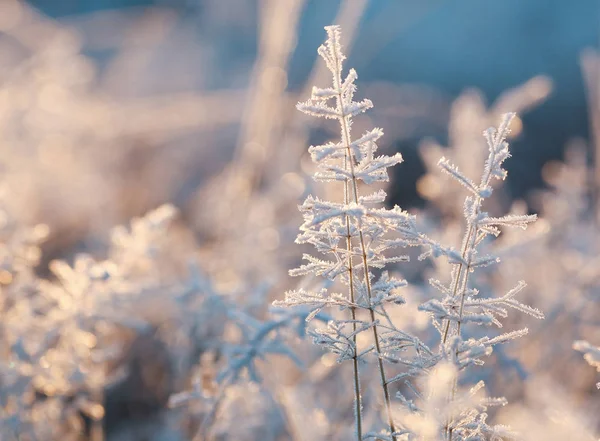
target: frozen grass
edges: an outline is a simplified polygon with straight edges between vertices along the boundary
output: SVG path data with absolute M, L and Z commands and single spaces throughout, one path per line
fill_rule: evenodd
M 264 11 L 260 52 L 248 91 L 234 90 L 124 99 L 117 92 L 126 72 L 139 72 L 151 45 L 124 47 L 120 62 L 106 68 L 108 80 L 81 53 L 83 43 L 78 35 L 23 6 L 19 13 L 20 27 L 0 18 L 6 48 L 7 66 L 0 89 L 0 122 L 5 184 L 0 229 L 0 439 L 5 440 L 102 439 L 298 441 L 365 439 L 396 440 L 595 440 L 600 410 L 597 377 L 599 247 L 593 177 L 579 142 L 568 151 L 564 163 L 549 163 L 543 171 L 549 187 L 529 202 L 542 217 L 523 234 L 519 231 L 535 219 L 520 202 L 505 215 L 508 197 L 501 188 L 508 143 L 524 130 L 522 119 L 505 111 L 524 112 L 545 100 L 551 89 L 548 78 L 538 77 L 503 95 L 487 110 L 479 94 L 468 90 L 451 107 L 448 149 L 429 143 L 421 148 L 428 172 L 416 187 L 429 202 L 416 216 L 397 207 L 384 209 L 387 168 L 401 162 L 399 153 L 375 154 L 395 142 L 371 127 L 390 112 L 361 114 L 373 104 L 358 97 L 356 72 L 343 73 L 341 38 L 350 46 L 365 2 L 345 2 L 338 15 L 346 34 L 331 26 L 310 80 L 319 87 L 298 109 L 334 122 L 291 116 L 297 96 L 284 85 L 303 2 L 273 2 Z M 181 191 L 176 186 L 197 150 L 179 150 L 177 140 L 194 127 L 194 144 L 207 146 L 199 163 L 215 177 Z M 155 11 L 138 23 L 158 40 L 173 27 L 168 15 Z M 182 211 L 167 203 L 104 234 L 107 225 L 162 200 L 174 200 Z M 331 135 L 334 141 L 308 149 L 317 169 L 300 153 L 314 133 Z M 295 206 L 302 198 L 299 240 L 307 261 L 288 278 L 287 269 L 299 265 L 300 247 L 291 244 L 299 222 Z M 80 243 L 58 232 L 87 231 Z M 587 71 L 594 73 L 595 56 L 586 54 Z M 59 247 L 65 259 L 53 259 L 46 254 Z M 229 145 L 237 135 L 235 153 L 218 147 Z M 231 163 L 222 174 L 214 164 Z M 144 157 L 154 157 L 150 164 L 137 164 Z M 165 153 L 153 143 L 170 145 Z M 390 97 L 399 92 L 388 84 Z M 315 171 L 316 183 L 305 177 Z
M 465 406 L 457 397 L 460 372 L 483 363 L 495 345 L 526 335 L 527 328 L 498 335 L 465 339 L 463 327 L 471 324 L 502 327 L 500 319 L 507 318 L 507 309 L 514 309 L 542 319 L 542 312 L 518 302 L 515 297 L 526 287 L 522 281 L 502 296 L 493 297 L 492 293 L 480 293 L 470 280 L 471 272 L 498 263 L 499 259 L 480 250 L 489 236 L 498 237 L 503 227 L 525 228 L 536 219 L 535 215 L 510 215 L 493 218 L 483 211 L 483 202 L 492 195 L 492 180 L 506 178 L 503 162 L 510 157 L 506 140 L 514 114 L 505 114 L 498 130 L 492 128 L 484 131 L 488 152 L 480 182 L 476 183 L 445 158 L 439 160 L 439 167 L 469 191 L 464 203 L 465 230 L 460 252 L 442 245 L 417 230 L 415 218 L 396 207 L 390 210 L 370 207 L 384 201 L 385 193 L 381 191 L 365 196 L 359 196 L 359 181 L 365 184 L 388 180 L 386 169 L 401 162 L 401 156 L 375 156 L 376 142 L 383 134 L 381 129 L 370 130 L 354 141 L 351 136 L 352 118 L 372 107 L 370 100 L 354 101 L 356 72 L 351 69 L 346 79 L 342 80 L 342 54 L 339 27 L 327 27 L 328 40 L 318 50 L 333 75 L 333 86 L 323 89 L 314 87 L 311 100 L 298 104 L 298 109 L 312 116 L 335 119 L 339 122 L 341 137 L 339 141 L 308 148 L 313 160 L 319 165 L 314 179 L 324 182 L 341 182 L 344 186 L 344 202 L 328 202 L 309 196 L 301 207 L 305 219 L 297 243 L 310 243 L 327 258 L 322 260 L 305 253 L 307 263 L 291 273 L 295 275 L 314 274 L 347 286 L 347 295 L 301 290 L 287 291 L 285 301 L 277 305 L 311 307 L 311 316 L 328 306 L 350 311 L 350 316 L 328 321 L 327 328 L 313 331 L 314 341 L 336 354 L 339 362 L 351 359 L 353 366 L 353 383 L 357 441 L 364 438 L 359 363 L 374 355 L 379 373 L 388 431 L 370 432 L 369 437 L 396 440 L 399 436 L 426 440 L 444 438 L 448 440 L 498 439 L 515 437 L 503 426 L 489 426 L 487 419 L 487 406 L 505 404 L 504 399 L 493 399 Z M 435 298 L 422 303 L 418 308 L 431 316 L 433 326 L 440 334 L 439 349 L 431 348 L 392 321 L 388 308 L 406 303 L 397 290 L 407 284 L 380 271 L 387 265 L 408 260 L 396 252 L 408 246 L 422 246 L 426 251 L 418 258 L 445 256 L 452 268 L 450 282 L 431 279 L 429 283 L 441 293 L 441 301 Z M 392 409 L 391 384 L 402 379 L 415 399 L 410 399 L 398 392 L 400 398 L 411 413 L 395 422 Z M 447 378 L 430 382 L 427 391 L 419 390 L 411 379 L 425 376 Z M 404 366 L 399 373 L 389 380 L 384 362 Z M 372 330 L 372 342 L 361 348 L 357 343 L 359 335 Z M 430 403 L 421 407 L 413 402 L 420 399 Z M 471 393 L 484 387 L 481 381 Z M 334 101 L 335 107 L 329 107 L 328 101 Z M 378 281 L 374 269 L 380 270 Z

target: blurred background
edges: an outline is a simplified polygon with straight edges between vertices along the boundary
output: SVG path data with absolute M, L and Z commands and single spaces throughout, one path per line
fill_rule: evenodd
M 370 117 L 387 130 L 386 145 L 403 152 L 407 165 L 398 175 L 392 190 L 394 200 L 405 206 L 419 204 L 415 183 L 425 169 L 416 148 L 427 137 L 446 144 L 452 102 L 463 93 L 490 106 L 502 93 L 534 79 L 538 82 L 528 93 L 539 94 L 538 102 L 521 115 L 523 132 L 513 144 L 519 160 L 509 164 L 511 197 L 526 198 L 531 189 L 543 186 L 542 165 L 562 158 L 565 147 L 572 139 L 590 140 L 589 89 L 594 87 L 596 74 L 584 68 L 590 49 L 598 47 L 600 11 L 595 0 L 583 0 L 570 4 L 544 1 L 468 2 L 375 0 L 279 2 L 237 1 L 145 0 L 37 0 L 22 4 L 7 0 L 2 5 L 3 52 L 2 74 L 6 82 L 27 82 L 24 73 L 43 54 L 57 76 L 27 88 L 30 96 L 39 92 L 39 107 L 25 110 L 49 113 L 55 123 L 41 116 L 35 131 L 45 130 L 47 135 L 83 137 L 69 149 L 71 161 L 88 163 L 74 168 L 76 186 L 56 169 L 63 161 L 48 165 L 39 157 L 47 186 L 68 186 L 72 197 L 63 198 L 81 221 L 116 223 L 168 200 L 187 208 L 201 182 L 223 169 L 235 152 L 254 142 L 262 146 L 265 155 L 287 151 L 275 134 L 264 134 L 250 118 L 270 120 L 271 129 L 288 130 L 298 118 L 292 106 L 315 71 L 316 49 L 322 40 L 324 25 L 347 19 L 345 37 L 350 66 L 358 70 L 363 94 L 374 100 L 376 111 Z M 30 214 L 44 208 L 27 197 Z M 30 145 L 20 153 L 52 149 Z M 97 198 L 92 204 L 85 194 L 93 188 Z M 48 191 L 36 198 L 52 198 L 56 191 Z M 53 216 L 65 216 L 51 202 Z M 27 173 L 40 176 L 32 165 Z M 21 125 L 37 118 L 16 121 Z M 55 148 L 67 148 L 57 141 Z M 14 126 L 3 132 L 16 132 Z
M 90 385 L 64 390 L 34 372 L 47 348 L 28 353 L 27 365 L 3 391 L 31 391 L 25 403 L 7 405 L 20 434 L 26 425 L 38 439 L 88 436 L 95 420 L 109 439 L 190 439 L 210 412 L 201 406 L 175 415 L 166 409 L 169 396 L 190 388 L 200 370 L 204 378 L 219 370 L 218 348 L 244 337 L 210 323 L 215 304 L 189 299 L 189 255 L 201 270 L 195 291 L 222 293 L 253 319 L 265 319 L 269 304 L 292 285 L 286 271 L 298 263 L 302 248 L 292 244 L 301 218 L 295 207 L 313 189 L 307 146 L 335 136 L 335 126 L 308 119 L 295 110 L 295 102 L 307 99 L 313 84 L 325 87 L 330 78 L 315 51 L 325 38 L 324 25 L 341 24 L 348 67 L 358 70 L 358 96 L 371 98 L 375 108 L 355 123 L 358 128 L 378 126 L 386 131 L 380 146 L 385 153 L 400 151 L 404 157 L 387 188 L 389 202 L 422 215 L 427 229 L 450 235 L 462 215 L 461 189 L 453 190 L 434 168 L 439 156 L 448 155 L 469 175 L 477 178 L 485 155 L 482 130 L 497 123 L 502 112 L 517 111 L 511 140 L 513 158 L 507 162 L 509 178 L 488 209 L 495 214 L 508 211 L 538 213 L 542 219 L 536 230 L 497 241 L 508 263 L 501 274 L 484 274 L 481 282 L 503 288 L 521 275 L 531 283 L 527 300 L 548 315 L 544 325 L 517 318 L 531 329 L 531 335 L 500 356 L 507 369 L 484 374 L 493 393 L 498 390 L 542 422 L 548 402 L 568 401 L 577 412 L 577 428 L 599 430 L 600 394 L 594 389 L 595 373 L 570 346 L 580 338 L 600 345 L 598 206 L 600 129 L 600 5 L 597 0 L 461 1 L 419 0 L 0 0 L 0 161 L 5 247 L 2 314 L 15 320 L 2 331 L 5 359 L 14 364 L 15 343 L 54 330 L 69 340 L 75 331 L 63 327 L 74 315 L 41 323 L 35 315 L 55 309 L 56 298 L 73 295 L 73 278 L 85 276 L 87 290 L 104 299 L 102 319 L 119 331 L 76 323 L 96 340 L 80 356 L 89 357 L 92 348 L 105 354 L 102 370 Z M 240 436 L 223 415 L 214 439 L 342 439 L 349 415 L 335 415 L 336 402 L 320 402 L 308 392 L 321 382 L 335 389 L 332 362 L 304 341 L 304 357 L 320 365 L 315 379 L 300 373 L 280 375 L 286 391 L 273 392 L 271 385 L 232 395 L 226 408 L 232 422 L 240 412 L 251 422 Z M 321 409 L 313 438 L 292 437 L 295 413 L 288 411 L 293 400 Z M 57 433 L 42 419 L 63 417 L 66 405 L 85 414 L 84 423 Z M 438 268 L 417 264 L 399 270 L 417 286 Z M 116 285 L 94 279 L 98 267 L 119 269 Z M 21 305 L 24 279 L 45 300 Z M 537 402 L 527 391 L 540 385 L 558 396 Z M 61 397 L 50 410 L 34 413 L 35 400 Z M 107 366 L 127 366 L 128 373 L 108 380 Z M 55 356 L 64 361 L 75 349 L 67 344 Z M 132 325 L 121 317 L 132 310 L 139 321 Z M 75 381 L 63 372 L 54 372 L 66 385 Z M 562 439 L 559 430 L 535 439 Z M 148 359 L 164 361 L 147 374 Z M 86 405 L 73 398 L 85 388 Z M 247 392 L 265 406 L 253 406 Z M 94 266 L 80 257 L 93 255 Z M 24 234 L 21 225 L 38 232 Z M 559 382 L 566 392 L 555 392 Z

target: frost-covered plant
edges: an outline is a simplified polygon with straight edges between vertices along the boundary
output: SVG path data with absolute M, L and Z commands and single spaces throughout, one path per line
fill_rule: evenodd
M 443 218 L 444 230 L 448 231 L 447 222 L 459 220 L 462 216 L 461 207 L 454 202 L 460 197 L 460 189 L 445 185 L 443 177 L 439 174 L 438 159 L 443 155 L 448 158 L 468 176 L 473 176 L 478 173 L 486 158 L 485 140 L 481 136 L 481 132 L 494 124 L 508 111 L 521 115 L 535 108 L 545 101 L 552 91 L 552 84 L 549 78 L 542 76 L 537 76 L 522 84 L 501 94 L 491 105 L 487 106 L 482 93 L 475 89 L 468 89 L 452 102 L 448 127 L 448 147 L 442 147 L 432 140 L 427 140 L 421 143 L 419 151 L 427 172 L 417 183 L 417 190 Z M 517 136 L 522 128 L 522 120 L 515 115 L 512 125 L 514 130 L 511 136 Z M 498 204 L 496 200 L 488 200 L 488 209 Z
M 309 151 L 318 168 L 314 176 L 316 180 L 325 182 L 334 181 L 343 183 L 343 201 L 333 203 L 309 195 L 300 208 L 304 219 L 297 242 L 310 244 L 327 257 L 323 259 L 305 253 L 306 264 L 290 272 L 293 276 L 315 274 L 332 281 L 336 280 L 347 286 L 347 294 L 333 293 L 323 289 L 319 292 L 311 292 L 301 289 L 286 292 L 285 301 L 277 303 L 286 306 L 307 306 L 311 308 L 309 319 L 325 307 L 338 307 L 349 315 L 331 320 L 325 328 L 318 328 L 312 332 L 315 341 L 337 355 L 339 362 L 351 359 L 353 366 L 353 382 L 355 401 L 356 436 L 360 441 L 364 434 L 359 373 L 359 362 L 372 353 L 376 357 L 389 429 L 389 436 L 395 438 L 396 426 L 393 420 L 389 384 L 384 365 L 388 352 L 396 346 L 419 346 L 419 342 L 395 328 L 386 311 L 386 306 L 405 302 L 396 291 L 407 283 L 394 278 L 382 271 L 377 279 L 375 273 L 390 263 L 407 260 L 405 256 L 391 257 L 386 255 L 387 250 L 418 243 L 418 236 L 413 218 L 397 206 L 390 210 L 376 207 L 384 201 L 385 194 L 382 190 L 362 196 L 359 192 L 359 182 L 370 184 L 388 180 L 387 168 L 402 162 L 401 154 L 375 156 L 376 142 L 384 133 L 378 127 L 353 140 L 351 133 L 352 118 L 373 107 L 370 100 L 354 101 L 356 73 L 352 68 L 346 78 L 342 78 L 342 63 L 344 59 L 340 43 L 340 28 L 336 26 L 326 27 L 328 38 L 318 51 L 332 75 L 332 85 L 325 89 L 314 87 L 311 99 L 296 106 L 307 115 L 338 120 L 341 138 L 335 142 L 310 147 Z M 361 349 L 357 343 L 358 334 L 372 332 L 373 344 Z
M 234 410 L 240 403 L 233 405 L 236 400 L 259 401 L 268 396 L 271 402 L 276 401 L 269 390 L 262 386 L 259 362 L 267 357 L 284 356 L 298 364 L 302 364 L 288 344 L 290 331 L 300 337 L 305 335 L 307 311 L 272 310 L 269 316 L 262 320 L 252 315 L 236 293 L 225 294 L 217 291 L 207 276 L 195 264 L 190 266 L 190 278 L 182 288 L 181 299 L 195 300 L 187 303 L 191 309 L 186 322 L 194 324 L 195 329 L 191 330 L 204 345 L 198 355 L 197 368 L 191 379 L 192 387 L 170 396 L 170 406 L 177 409 L 187 404 L 187 412 L 199 421 L 199 439 L 206 440 L 234 435 L 237 431 L 230 427 L 224 431 L 223 421 L 236 417 Z M 262 410 L 267 413 L 274 410 L 272 405 Z M 240 398 L 240 388 L 247 388 L 246 393 Z M 256 429 L 267 430 L 264 424 Z M 266 439 L 264 435 L 255 438 Z M 318 314 L 319 321 L 324 319 Z M 246 427 L 245 436 L 249 436 Z
M 73 265 L 57 259 L 49 264 L 56 281 L 34 279 L 34 283 L 26 290 L 20 276 L 15 279 L 20 290 L 11 299 L 3 289 L 3 302 L 12 307 L 7 310 L 9 319 L 4 325 L 0 337 L 9 347 L 8 360 L 0 353 L 0 366 L 7 362 L 12 371 L 13 382 L 20 390 L 20 394 L 3 383 L 0 391 L 8 393 L 8 403 L 1 403 L 8 418 L 0 427 L 7 434 L 22 436 L 28 435 L 34 439 L 76 439 L 85 429 L 84 415 L 91 421 L 93 437 L 101 436 L 101 427 L 104 414 L 104 390 L 119 378 L 120 370 L 114 376 L 109 366 L 121 358 L 125 347 L 124 330 L 129 330 L 134 334 L 142 332 L 152 326 L 147 318 L 133 313 L 134 309 L 138 310 L 143 296 L 145 302 L 151 303 L 150 294 L 171 284 L 161 272 L 159 262 L 164 245 L 163 238 L 171 220 L 176 212 L 173 206 L 165 205 L 149 213 L 144 217 L 131 220 L 131 229 L 117 227 L 113 231 L 108 259 L 98 260 L 87 254 L 76 255 Z M 16 247 L 14 257 L 19 258 L 21 253 Z
M 507 317 L 508 309 L 515 309 L 541 319 L 544 315 L 538 310 L 523 304 L 515 298 L 524 288 L 526 283 L 520 282 L 501 297 L 493 297 L 491 292 L 481 292 L 472 285 L 471 276 L 475 270 L 497 263 L 499 259 L 491 254 L 484 254 L 483 246 L 489 236 L 497 237 L 503 227 L 525 228 L 536 219 L 536 215 L 509 215 L 501 217 L 491 217 L 483 209 L 483 203 L 492 193 L 492 180 L 506 178 L 506 172 L 502 167 L 504 161 L 510 156 L 506 137 L 514 114 L 506 114 L 498 129 L 491 128 L 484 132 L 488 147 L 488 155 L 480 182 L 476 183 L 464 174 L 454 165 L 442 157 L 438 166 L 467 189 L 470 194 L 465 198 L 464 209 L 465 230 L 460 253 L 453 252 L 449 254 L 441 247 L 452 266 L 451 280 L 448 284 L 432 278 L 429 283 L 443 295 L 442 300 L 432 299 L 421 305 L 420 309 L 429 313 L 441 337 L 441 359 L 451 362 L 460 372 L 470 366 L 483 364 L 482 357 L 491 354 L 493 346 L 527 334 L 527 328 L 502 334 L 492 337 L 486 335 L 466 338 L 464 327 L 469 324 L 503 327 L 499 319 Z M 449 415 L 444 428 L 446 440 L 487 439 L 503 439 L 493 427 L 487 425 L 484 417 L 461 418 L 456 415 Z M 454 380 L 449 392 L 449 404 L 454 402 L 458 388 L 458 375 Z M 479 428 L 473 433 L 473 423 Z
M 509 289 L 511 281 L 527 277 L 529 288 L 523 300 L 545 312 L 546 319 L 532 330 L 529 336 L 510 350 L 516 359 L 512 364 L 523 378 L 538 376 L 549 377 L 564 387 L 564 393 L 574 396 L 583 396 L 589 409 L 597 405 L 597 395 L 586 393 L 596 381 L 592 372 L 572 349 L 573 341 L 584 340 L 595 343 L 599 320 L 600 291 L 598 286 L 599 250 L 598 233 L 590 203 L 589 188 L 586 183 L 589 170 L 586 160 L 585 144 L 574 142 L 566 148 L 563 162 L 553 161 L 546 164 L 542 173 L 548 188 L 533 194 L 532 202 L 540 220 L 533 225 L 535 232 L 529 232 L 526 236 L 517 231 L 510 231 L 500 237 L 495 248 L 503 263 L 497 270 L 484 276 L 486 283 L 500 291 Z M 517 372 L 506 369 L 499 370 L 494 366 L 495 387 L 507 395 L 522 396 L 522 388 L 511 382 L 508 374 Z M 510 327 L 526 326 L 521 320 L 527 318 L 514 315 L 510 321 Z M 517 203 L 512 211 L 524 213 L 525 207 Z M 516 360 L 523 366 L 518 368 Z
M 309 152 L 318 166 L 315 178 L 321 181 L 341 181 L 344 185 L 344 202 L 327 202 L 309 195 L 301 207 L 304 219 L 297 242 L 311 244 L 328 259 L 324 259 L 305 254 L 308 263 L 292 271 L 292 275 L 316 274 L 348 286 L 346 295 L 325 290 L 310 292 L 303 289 L 288 291 L 283 306 L 308 306 L 314 315 L 326 307 L 337 307 L 350 315 L 331 320 L 326 328 L 312 331 L 314 341 L 338 355 L 338 361 L 352 360 L 353 366 L 357 438 L 370 437 L 395 440 L 399 435 L 413 439 L 429 439 L 403 422 L 393 419 L 390 385 L 403 379 L 408 391 L 397 394 L 401 402 L 424 422 L 431 417 L 430 412 L 445 415 L 443 427 L 429 427 L 447 440 L 500 439 L 508 433 L 505 428 L 487 424 L 487 406 L 504 403 L 501 399 L 487 401 L 486 405 L 467 407 L 458 404 L 458 373 L 470 366 L 483 364 L 482 357 L 490 354 L 493 346 L 525 334 L 527 329 L 491 336 L 465 337 L 463 327 L 468 324 L 502 326 L 500 319 L 506 317 L 510 307 L 540 318 L 541 312 L 518 301 L 515 297 L 526 285 L 522 282 L 501 297 L 494 298 L 488 293 L 480 293 L 470 282 L 469 276 L 475 269 L 495 264 L 498 258 L 481 253 L 481 246 L 489 236 L 499 236 L 500 228 L 508 226 L 523 228 L 536 219 L 533 215 L 511 215 L 495 218 L 483 211 L 483 203 L 492 193 L 492 181 L 506 177 L 502 164 L 510 156 L 506 139 L 514 113 L 505 115 L 499 129 L 488 129 L 484 134 L 489 150 L 480 182 L 476 183 L 443 157 L 438 165 L 470 192 L 464 203 L 465 232 L 460 252 L 442 245 L 417 231 L 414 218 L 396 207 L 390 210 L 373 208 L 371 204 L 383 202 L 385 193 L 381 190 L 369 196 L 359 196 L 359 180 L 366 184 L 387 180 L 386 169 L 402 161 L 399 155 L 374 157 L 375 141 L 382 136 L 381 128 L 369 131 L 356 141 L 351 140 L 350 129 L 352 118 L 373 106 L 369 100 L 354 102 L 356 74 L 352 69 L 346 79 L 342 80 L 342 55 L 339 42 L 339 27 L 327 27 L 328 41 L 318 49 L 333 75 L 333 86 L 325 89 L 314 88 L 311 100 L 298 105 L 299 110 L 313 116 L 339 120 L 341 141 L 310 147 Z M 446 284 L 436 279 L 431 280 L 431 285 L 443 294 L 443 298 L 427 300 L 419 309 L 430 314 L 434 326 L 440 333 L 440 350 L 436 353 L 415 337 L 397 327 L 387 310 L 393 305 L 405 303 L 396 291 L 407 282 L 391 278 L 384 270 L 377 279 L 374 272 L 389 263 L 407 260 L 404 256 L 390 256 L 387 250 L 414 245 L 422 245 L 427 249 L 419 258 L 446 256 L 452 268 L 451 281 Z M 376 357 L 388 419 L 388 431 L 375 434 L 363 432 L 359 369 L 359 361 L 366 361 L 370 353 Z M 419 391 L 409 378 L 431 375 L 431 369 L 441 363 L 448 364 L 455 373 L 444 393 L 444 406 L 421 408 L 406 396 L 410 391 L 422 401 L 432 392 Z M 371 330 L 373 344 L 362 348 L 357 342 L 357 337 Z M 384 361 L 403 367 L 403 371 L 392 377 L 387 376 Z M 335 108 L 327 103 L 334 100 Z

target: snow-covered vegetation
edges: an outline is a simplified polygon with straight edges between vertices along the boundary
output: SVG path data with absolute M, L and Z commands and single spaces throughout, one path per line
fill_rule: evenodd
M 422 207 L 399 207 L 385 193 L 398 194 L 397 177 L 410 167 L 393 145 L 399 127 L 365 93 L 382 91 L 362 84 L 356 71 L 345 66 L 344 44 L 362 38 L 356 32 L 363 2 L 344 2 L 335 20 L 345 26 L 328 26 L 307 86 L 294 91 L 287 88 L 288 69 L 302 7 L 302 1 L 268 1 L 261 14 L 260 49 L 245 93 L 230 90 L 148 97 L 141 89 L 128 98 L 121 95 L 118 77 L 141 72 L 139 62 L 151 53 L 151 44 L 128 40 L 114 65 L 102 66 L 84 54 L 84 39 L 92 24 L 58 24 L 17 0 L 0 5 L 0 48 L 4 65 L 0 72 L 0 162 L 0 440 L 131 440 L 262 441 L 365 440 L 404 441 L 597 440 L 600 433 L 600 260 L 598 184 L 592 141 L 575 140 L 565 150 L 564 160 L 545 163 L 542 173 L 546 186 L 517 201 L 504 184 L 513 163 L 522 162 L 520 150 L 509 147 L 527 129 L 521 116 L 542 104 L 552 92 L 552 80 L 540 75 L 500 95 L 489 108 L 481 94 L 470 89 L 448 104 L 448 146 L 423 135 L 415 147 L 426 169 L 415 184 Z M 169 28 L 170 15 L 156 11 L 140 20 L 138 32 L 151 40 Z M 586 73 L 600 72 L 597 54 L 585 54 Z M 388 96 L 402 96 L 394 84 L 383 85 Z

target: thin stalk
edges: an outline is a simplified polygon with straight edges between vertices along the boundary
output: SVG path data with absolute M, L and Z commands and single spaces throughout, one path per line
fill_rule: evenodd
M 354 350 L 353 355 L 353 371 L 354 383 L 355 405 L 355 414 L 357 435 L 358 441 L 362 441 L 362 410 L 359 375 L 357 351 L 357 330 L 356 307 L 352 306 L 350 309 L 352 318 Z M 346 215 L 345 217 L 347 236 L 346 234 L 348 257 L 349 288 L 352 305 L 356 305 L 355 296 L 352 254 L 352 246 L 349 215 Z M 349 204 L 349 181 L 346 179 L 344 187 L 344 196 L 345 204 Z M 345 157 L 344 162 L 346 167 L 347 162 L 352 159 Z
M 468 227 L 462 246 L 461 253 L 462 260 L 466 261 L 466 265 L 460 262 L 453 284 L 452 299 L 460 295 L 459 319 L 458 317 L 456 332 L 460 338 L 466 291 L 467 291 L 471 259 L 471 252 L 474 248 L 478 230 L 477 223 L 470 221 Z M 447 320 L 445 326 L 444 332 L 442 340 L 442 345 L 446 344 L 449 334 L 451 320 Z M 488 186 L 491 177 L 490 173 L 488 170 L 482 177 L 480 187 Z M 450 395 L 450 403 L 454 400 L 457 389 L 457 378 L 455 378 L 453 384 Z M 446 424 L 447 434 L 447 440 L 452 441 L 453 434 L 453 430 L 450 426 L 451 420 Z M 479 195 L 474 202 L 477 212 L 479 212 L 483 199 Z M 488 160 L 491 164 L 493 161 L 493 152 L 492 155 Z
M 352 319 L 353 335 L 352 339 L 354 344 L 353 361 L 353 377 L 355 401 L 355 412 L 356 428 L 358 441 L 362 441 L 362 400 L 360 390 L 360 383 L 358 363 L 357 338 L 357 330 L 356 307 L 350 307 Z M 346 232 L 346 237 L 348 260 L 349 290 L 351 302 L 355 306 L 354 269 L 352 255 L 352 239 L 349 216 L 345 214 Z M 346 179 L 344 185 L 344 203 L 348 205 L 350 197 L 350 181 Z M 344 168 L 346 169 L 349 163 L 352 168 L 352 157 L 346 152 L 344 159 Z M 334 78 L 337 88 L 341 88 L 341 79 L 339 71 Z M 340 94 L 337 105 L 339 109 L 343 109 L 342 103 Z
M 461 328 L 464 309 L 465 296 L 467 291 L 472 251 L 475 247 L 475 241 L 477 237 L 478 229 L 476 221 L 468 220 L 468 229 L 462 245 L 461 255 L 464 262 L 466 258 L 466 265 L 461 262 L 454 283 L 452 297 L 454 300 L 459 294 L 460 300 L 459 315 L 457 323 L 457 335 L 461 337 Z M 489 185 L 491 178 L 491 165 L 494 161 L 495 152 L 491 150 L 488 160 L 490 167 L 486 168 L 480 183 L 480 188 L 484 188 Z M 454 400 L 457 390 L 458 379 L 454 378 L 453 384 L 450 395 L 450 403 Z M 482 196 L 477 196 L 473 204 L 476 208 L 476 212 L 479 213 L 483 200 Z M 447 430 L 447 440 L 452 441 L 453 435 L 453 428 L 449 427 L 451 422 L 450 420 L 446 426 Z M 450 320 L 448 320 L 444 332 L 443 344 L 446 343 L 449 332 Z M 496 136 L 500 139 L 499 131 Z M 458 290 L 460 283 L 460 292 Z M 464 275 L 462 274 L 464 269 Z
M 461 335 L 461 323 L 463 315 L 466 290 L 468 283 L 470 264 L 470 256 L 465 264 L 460 262 L 453 284 L 452 297 L 453 299 L 460 295 L 459 318 L 457 324 L 457 335 Z M 467 260 L 468 251 L 473 249 L 474 245 L 474 241 L 477 236 L 477 227 L 471 223 L 469 226 L 462 245 L 461 256 L 463 261 Z M 448 338 L 451 321 L 447 319 L 442 340 L 442 345 L 446 344 Z M 455 377 L 449 399 L 450 402 L 454 400 L 457 387 L 457 380 Z M 453 430 L 450 426 L 451 420 L 446 425 L 447 440 L 452 441 Z M 478 207 L 481 203 L 481 198 L 478 197 L 475 202 Z
M 459 263 L 456 275 L 453 284 L 452 296 L 453 300 L 457 296 L 459 283 L 462 278 L 462 272 L 465 267 L 464 263 Z M 473 228 L 470 225 L 466 237 L 462 245 L 461 254 L 462 260 L 465 260 L 468 245 L 470 242 L 470 238 L 473 234 L 472 233 Z M 448 338 L 451 321 L 448 319 L 445 324 L 444 332 L 442 340 L 442 346 L 445 346 Z M 452 441 L 452 436 L 453 430 L 450 426 L 452 422 L 450 418 L 446 421 L 446 428 L 445 428 L 447 439 L 448 441 Z M 453 385 L 451 393 L 449 397 L 449 403 L 453 400 L 455 385 Z M 460 328 L 460 323 L 457 326 L 458 333 Z M 468 275 L 468 267 L 467 265 L 466 270 Z M 467 279 L 468 276 L 464 278 Z
M 466 258 L 468 250 L 473 248 L 475 239 L 477 236 L 477 227 L 473 223 L 469 223 L 467 232 L 462 245 L 461 253 L 461 257 L 464 262 Z M 457 274 L 455 278 L 452 294 L 453 299 L 457 296 L 459 283 L 462 277 L 462 272 L 465 267 L 464 263 L 459 263 Z M 489 170 L 484 173 L 481 180 L 480 187 L 484 187 L 489 185 L 491 177 L 490 171 Z M 458 334 L 460 334 L 460 322 L 462 318 L 462 314 L 464 302 L 464 289 L 462 290 L 461 305 L 457 330 Z M 449 334 L 450 320 L 447 320 L 444 331 L 442 342 L 444 345 L 446 343 Z M 483 200 L 479 195 L 474 202 L 478 212 Z M 466 267 L 467 272 L 465 276 L 465 280 L 464 284 L 465 288 L 468 278 L 468 273 L 470 264 L 469 260 Z M 494 154 L 493 151 L 488 160 L 490 164 L 493 162 Z
M 474 229 L 472 225 L 470 225 L 467 231 L 466 237 L 462 245 L 461 253 L 461 257 L 464 262 L 468 248 L 472 236 L 473 237 L 477 237 L 474 233 Z M 462 278 L 462 272 L 465 267 L 464 263 L 459 263 L 457 273 L 453 283 L 452 298 L 454 299 L 458 294 L 458 289 L 460 281 Z M 449 330 L 451 322 L 450 320 L 447 320 L 444 328 L 444 332 L 442 340 L 442 345 L 446 344 L 449 334 Z
M 369 311 L 371 320 L 373 324 L 373 334 L 377 355 L 379 371 L 383 390 L 386 409 L 392 439 L 397 440 L 394 434 L 396 430 L 392 415 L 390 392 L 381 355 L 381 351 L 374 310 L 369 303 Z M 337 98 L 338 107 L 341 111 L 339 120 L 342 131 L 343 142 L 346 149 L 346 153 L 345 157 L 348 158 L 352 180 L 354 202 L 358 204 L 358 195 L 357 180 L 355 176 L 354 163 L 351 148 L 351 142 L 348 123 L 347 116 L 343 114 L 343 109 L 341 89 L 341 74 L 338 72 L 336 76 L 337 86 L 339 92 Z M 370 301 L 372 297 L 371 284 L 369 277 L 369 269 L 363 232 L 359 227 L 359 236 L 361 248 L 364 272 L 364 276 L 368 295 Z M 350 234 L 348 234 L 348 251 L 350 256 L 351 250 L 351 241 Z M 346 191 L 346 203 L 348 203 L 348 192 Z M 346 216 L 347 222 L 349 226 L 349 217 Z M 349 183 L 346 179 L 346 190 Z
M 462 278 L 462 272 L 465 267 L 464 263 L 459 263 L 456 275 L 453 284 L 452 296 L 453 300 L 457 296 L 459 283 Z M 471 236 L 475 236 L 473 233 L 473 227 L 471 224 L 467 231 L 466 237 L 462 244 L 461 253 L 461 257 L 463 261 L 465 260 L 467 251 Z M 442 340 L 442 346 L 445 346 L 448 338 L 451 321 L 448 319 L 445 324 Z M 450 425 L 452 421 L 449 419 L 446 423 L 446 427 L 445 429 L 448 441 L 452 441 L 452 429 Z M 449 397 L 449 402 L 451 402 L 453 398 L 453 394 L 455 387 L 453 386 L 451 395 Z M 466 269 L 468 275 L 468 266 Z

